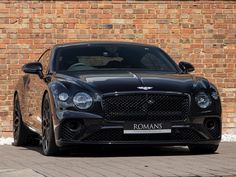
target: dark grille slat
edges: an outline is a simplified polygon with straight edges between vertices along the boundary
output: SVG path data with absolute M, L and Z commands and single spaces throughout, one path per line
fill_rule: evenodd
M 187 95 L 173 95 L 155 94 L 134 94 L 113 96 L 104 96 L 102 104 L 103 104 L 103 108 L 105 115 L 106 120 L 118 121 L 139 121 L 152 120 L 167 121 L 171 121 L 184 120 L 188 118 L 189 106 L 189 99 Z

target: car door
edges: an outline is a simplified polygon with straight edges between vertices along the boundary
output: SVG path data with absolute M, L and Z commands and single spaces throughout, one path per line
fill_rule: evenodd
M 30 127 L 33 130 L 41 134 L 41 113 L 42 99 L 47 86 L 46 80 L 44 78 L 42 79 L 36 74 L 28 74 L 26 83 L 25 88 L 25 94 L 26 92 L 25 98 L 25 102 L 26 108 L 25 113 L 27 113 L 23 115 L 25 119 L 25 122 L 29 128 Z M 48 73 L 48 70 L 51 51 L 47 49 L 43 54 L 38 61 L 42 64 L 43 68 L 43 74 L 45 78 Z

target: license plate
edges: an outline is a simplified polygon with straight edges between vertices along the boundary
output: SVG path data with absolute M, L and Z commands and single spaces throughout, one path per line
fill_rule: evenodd
M 124 128 L 124 134 L 154 134 L 167 133 L 171 133 L 171 123 L 166 123 L 148 122 L 128 122 L 130 123 L 125 123 Z

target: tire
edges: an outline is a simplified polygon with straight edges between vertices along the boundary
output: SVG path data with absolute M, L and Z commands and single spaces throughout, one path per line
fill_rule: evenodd
M 188 147 L 191 153 L 198 154 L 212 154 L 216 152 L 218 148 L 219 145 L 189 145 Z
M 57 154 L 58 152 L 58 148 L 55 143 L 55 138 L 54 134 L 52 117 L 50 105 L 50 102 L 48 94 L 46 94 L 43 101 L 42 110 L 42 151 L 45 156 L 52 156 Z
M 13 134 L 14 140 L 13 145 L 16 146 L 28 146 L 37 145 L 39 144 L 39 140 L 35 139 L 37 138 L 37 135 L 29 130 L 25 125 L 22 119 L 22 117 L 20 107 L 19 99 L 17 93 L 14 97 L 13 110 Z

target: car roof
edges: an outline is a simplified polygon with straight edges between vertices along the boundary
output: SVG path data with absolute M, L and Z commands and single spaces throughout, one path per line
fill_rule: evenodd
M 157 46 L 146 44 L 133 42 L 119 41 L 85 41 L 83 42 L 79 42 L 69 43 L 57 44 L 52 48 L 57 48 L 70 47 L 82 45 L 88 45 L 93 44 L 97 45 L 102 44 L 102 45 L 104 44 L 108 44 L 112 45 L 110 44 L 125 45 L 133 45 L 147 47 L 155 47 Z

